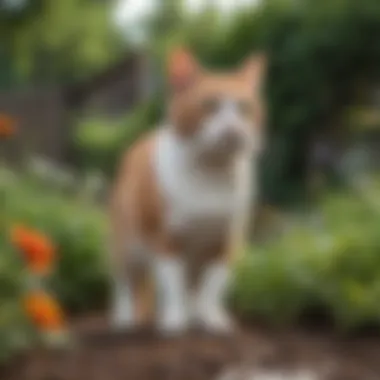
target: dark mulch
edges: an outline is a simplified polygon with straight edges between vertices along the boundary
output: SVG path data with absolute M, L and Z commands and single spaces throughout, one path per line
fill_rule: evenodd
M 324 329 L 270 329 L 262 326 L 244 327 L 233 337 L 229 338 L 212 337 L 194 333 L 180 339 L 163 339 L 148 331 L 122 334 L 111 334 L 103 318 L 85 318 L 74 325 L 79 344 L 76 348 L 66 352 L 36 351 L 26 357 L 18 358 L 0 373 L 1 380 L 161 380 L 215 380 L 223 370 L 232 366 L 248 365 L 253 368 L 270 368 L 277 369 L 308 368 L 324 371 L 326 380 L 363 380 L 380 379 L 380 338 L 373 336 L 340 337 Z

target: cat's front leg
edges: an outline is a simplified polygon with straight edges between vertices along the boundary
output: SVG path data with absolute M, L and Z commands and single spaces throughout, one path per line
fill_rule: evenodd
M 222 240 L 219 259 L 205 268 L 200 286 L 196 305 L 198 317 L 201 323 L 206 329 L 217 332 L 230 332 L 234 330 L 234 324 L 226 308 L 225 300 L 232 273 L 232 268 L 243 252 L 245 247 L 248 227 L 250 221 L 251 201 L 253 194 L 250 184 L 250 172 L 251 168 L 248 161 L 242 160 L 237 167 L 236 186 L 236 191 L 233 211 L 226 236 Z
M 175 335 L 185 332 L 188 326 L 189 318 L 187 279 L 187 272 L 184 260 L 180 257 L 165 254 L 156 256 L 154 260 L 153 270 L 157 293 L 157 326 L 160 332 L 166 335 Z
M 219 260 L 210 264 L 204 269 L 199 286 L 195 301 L 196 323 L 206 330 L 212 333 L 231 333 L 234 329 L 233 321 L 226 307 L 225 298 L 231 276 L 231 269 L 227 261 L 228 260 Z

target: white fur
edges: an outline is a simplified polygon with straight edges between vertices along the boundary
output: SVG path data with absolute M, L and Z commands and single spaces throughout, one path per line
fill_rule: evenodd
M 191 147 L 177 137 L 169 127 L 162 130 L 158 140 L 155 161 L 155 167 L 159 183 L 159 187 L 168 207 L 167 221 L 168 225 L 177 228 L 188 222 L 205 218 L 211 218 L 227 220 L 233 213 L 237 193 L 235 184 L 236 178 L 236 172 L 229 175 L 213 176 L 209 172 L 205 172 L 198 168 L 195 162 L 194 152 Z
M 230 275 L 230 269 L 226 262 L 219 262 L 211 265 L 205 270 L 203 276 L 196 299 L 195 308 L 195 316 L 198 322 L 209 331 L 224 332 L 232 331 L 232 324 L 230 318 L 224 306 L 224 298 Z
M 251 197 L 256 188 L 252 162 L 252 155 L 251 150 L 243 154 L 236 160 L 235 170 L 220 174 L 202 170 L 197 165 L 193 147 L 180 139 L 169 126 L 162 129 L 158 139 L 154 162 L 161 193 L 167 205 L 166 222 L 168 227 L 174 230 L 180 230 L 191 224 L 203 229 L 206 224 L 209 229 L 212 222 L 216 221 L 218 225 L 230 225 L 230 232 L 234 239 L 238 237 L 238 232 L 245 231 L 250 211 Z
M 114 297 L 113 302 L 112 317 L 111 315 L 113 325 L 115 328 L 126 327 L 132 327 L 135 322 L 135 315 L 133 299 L 131 290 L 127 280 L 125 279 L 115 279 L 116 283 L 114 285 Z
M 154 164 L 160 191 L 167 206 L 165 215 L 167 228 L 173 232 L 193 233 L 189 240 L 199 242 L 201 233 L 212 234 L 216 230 L 218 234 L 226 229 L 231 234 L 230 239 L 233 246 L 242 238 L 241 234 L 245 232 L 252 188 L 251 161 L 255 138 L 253 127 L 239 114 L 236 103 L 226 99 L 220 106 L 217 112 L 206 120 L 192 139 L 182 139 L 171 126 L 163 127 L 159 134 L 154 159 Z M 205 328 L 222 331 L 229 330 L 231 326 L 229 318 L 223 306 L 223 300 L 229 276 L 228 263 L 221 262 L 206 268 L 199 292 L 195 297 L 195 317 Z M 169 262 L 160 262 L 158 269 L 158 280 L 163 296 L 160 322 L 164 330 L 178 330 L 184 328 L 189 317 L 186 303 L 188 296 L 182 268 L 179 263 Z M 235 160 L 231 170 L 219 171 L 207 170 L 198 160 L 201 153 L 218 145 L 225 132 L 233 128 L 244 142 L 242 150 Z
M 188 319 L 188 300 L 186 278 L 186 269 L 182 260 L 175 258 L 169 258 L 158 256 L 155 260 L 153 270 L 158 292 L 158 327 L 164 334 L 173 334 L 181 332 L 187 327 Z
M 245 118 L 239 110 L 235 100 L 226 98 L 228 99 L 222 99 L 216 112 L 205 119 L 203 122 L 199 132 L 195 138 L 197 144 L 199 149 L 207 149 L 211 148 L 219 143 L 221 139 L 223 139 L 225 133 L 234 132 L 239 138 L 246 149 L 252 149 L 257 138 L 255 131 L 258 130 L 252 126 L 252 121 Z
M 161 192 L 169 208 L 167 225 L 179 228 L 184 224 L 202 219 L 217 219 L 227 222 L 233 214 L 237 229 L 241 229 L 241 225 L 246 222 L 246 217 L 241 216 L 247 213 L 252 182 L 251 163 L 254 150 L 254 144 L 258 137 L 250 120 L 245 119 L 243 115 L 239 112 L 237 104 L 231 99 L 224 99 L 215 113 L 206 119 L 193 138 L 189 139 L 183 139 L 175 134 L 175 128 L 169 126 L 163 129 L 159 137 L 154 162 Z M 197 160 L 204 150 L 212 150 L 228 130 L 234 130 L 241 138 L 244 144 L 236 162 L 236 167 L 234 171 L 223 173 L 208 171 L 198 165 Z

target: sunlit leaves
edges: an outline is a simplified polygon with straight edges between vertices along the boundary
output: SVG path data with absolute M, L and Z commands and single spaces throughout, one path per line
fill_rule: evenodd
M 57 82 L 70 80 L 83 77 L 98 70 L 114 60 L 120 52 L 120 36 L 116 31 L 111 12 L 113 2 L 89 2 L 78 0 L 55 1 L 51 0 L 40 0 L 39 5 L 28 12 L 26 7 L 23 15 L 16 19 L 10 19 L 4 27 L 2 36 L 8 48 L 8 58 L 16 69 L 16 80 L 23 82 Z

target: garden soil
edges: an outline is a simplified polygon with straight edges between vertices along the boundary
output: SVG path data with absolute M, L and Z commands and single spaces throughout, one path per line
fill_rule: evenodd
M 95 316 L 80 319 L 73 324 L 73 330 L 78 341 L 76 347 L 66 351 L 38 350 L 26 356 L 17 358 L 0 372 L 0 380 L 215 380 L 222 379 L 225 372 L 234 368 L 239 370 L 237 377 L 228 378 L 228 380 L 256 380 L 255 373 L 274 370 L 283 372 L 303 369 L 320 374 L 320 380 L 380 380 L 380 337 L 366 335 L 346 337 L 338 336 L 326 330 L 306 328 L 282 329 L 270 329 L 260 326 L 241 327 L 233 337 L 226 338 L 207 336 L 195 332 L 185 337 L 174 339 L 163 339 L 148 331 L 119 333 L 111 333 L 104 318 Z M 290 375 L 289 380 L 296 379 Z

